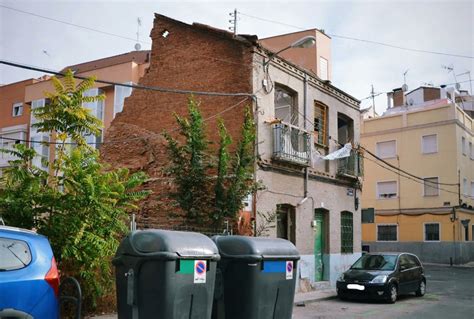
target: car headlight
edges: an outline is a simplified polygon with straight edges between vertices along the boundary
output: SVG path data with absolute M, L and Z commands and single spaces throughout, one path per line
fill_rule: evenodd
M 345 279 L 345 274 L 343 273 L 339 276 L 338 281 L 339 281 L 343 282 Z
M 388 276 L 386 275 L 379 275 L 375 277 L 371 280 L 371 283 L 385 283 L 387 280 Z

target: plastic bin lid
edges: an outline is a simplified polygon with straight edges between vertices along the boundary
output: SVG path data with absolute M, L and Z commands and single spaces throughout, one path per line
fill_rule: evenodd
M 134 231 L 122 240 L 115 257 L 118 258 L 122 255 L 135 256 L 152 257 L 168 259 L 195 259 L 199 258 L 206 259 L 220 259 L 217 248 L 213 241 L 208 237 L 199 233 L 150 229 L 148 230 L 142 230 Z
M 290 241 L 278 238 L 251 237 L 245 236 L 214 236 L 213 239 L 217 246 L 220 254 L 222 258 L 258 261 L 272 259 L 283 260 L 296 260 L 300 259 L 299 253 L 294 245 Z

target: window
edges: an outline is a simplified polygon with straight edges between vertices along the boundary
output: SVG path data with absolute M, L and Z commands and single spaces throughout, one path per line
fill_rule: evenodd
M 393 224 L 395 225 L 377 225 L 377 241 L 397 241 L 398 239 L 398 225 Z
M 114 118 L 117 113 L 122 112 L 124 105 L 124 100 L 131 95 L 132 91 L 132 87 L 117 86 L 117 84 L 114 88 Z M 133 84 L 132 82 L 128 82 L 124 84 Z
M 463 178 L 463 194 L 467 196 L 468 194 L 468 187 L 467 178 Z
M 274 103 L 275 107 L 275 117 L 283 121 L 284 122 L 289 123 L 294 125 L 298 125 L 298 111 L 296 101 L 296 93 L 278 86 L 275 89 Z
M 471 160 L 474 160 L 474 151 L 472 146 L 472 142 L 469 142 L 469 155 Z
M 12 115 L 13 117 L 17 117 L 22 115 L 23 113 L 23 103 L 15 103 L 13 104 Z
M 376 143 L 376 150 L 377 156 L 381 157 L 382 158 L 395 158 L 397 154 L 396 153 L 396 142 L 397 141 L 393 140 L 392 141 L 388 141 L 380 142 Z
M 0 269 L 6 271 L 21 269 L 26 267 L 30 263 L 32 258 L 30 250 L 26 242 L 23 241 L 0 237 Z
M 341 212 L 341 253 L 352 253 L 353 251 L 353 214 L 350 212 Z
M 438 196 L 439 194 L 439 187 L 438 183 L 439 181 L 438 177 L 427 177 L 429 178 L 424 178 L 423 192 L 423 196 Z
M 474 181 L 471 181 L 471 196 L 474 197 Z
M 440 239 L 440 224 L 438 223 L 425 223 L 424 226 L 424 233 L 425 235 L 424 240 L 427 241 L 439 241 Z
M 102 100 L 96 100 L 92 102 L 85 102 L 83 106 L 91 110 L 91 114 L 98 118 L 98 119 L 102 121 L 103 120 L 104 106 L 104 101 Z M 102 90 L 97 88 L 93 88 L 84 92 L 84 97 L 94 97 L 103 94 Z
M 471 228 L 471 232 L 472 236 L 471 234 L 471 240 L 474 241 L 474 225 L 472 225 Z
M 296 239 L 295 218 L 295 209 L 293 206 L 286 204 L 278 204 L 276 212 L 277 212 L 277 238 L 281 238 L 286 239 L 290 241 L 294 244 L 296 244 L 295 239 Z
M 463 137 L 461 138 L 461 142 L 462 154 L 465 155 L 466 155 L 466 141 L 465 137 Z
M 415 256 L 411 255 L 407 255 L 408 259 L 409 259 L 410 263 L 413 267 L 420 267 L 421 265 L 420 261 Z
M 374 223 L 374 218 L 375 212 L 374 208 L 370 208 L 366 209 L 362 209 L 361 214 L 362 223 Z
M 386 181 L 384 182 L 377 182 L 377 198 L 380 199 L 384 199 L 393 198 L 397 197 L 397 182 L 395 181 Z
M 316 143 L 323 145 L 327 145 L 327 106 L 324 105 L 315 101 L 314 104 L 314 139 Z
M 437 140 L 437 135 L 435 134 L 431 135 L 428 135 L 422 136 L 422 153 L 425 154 L 435 153 L 438 151 Z
M 322 80 L 328 80 L 328 62 L 326 58 L 320 57 L 320 76 Z

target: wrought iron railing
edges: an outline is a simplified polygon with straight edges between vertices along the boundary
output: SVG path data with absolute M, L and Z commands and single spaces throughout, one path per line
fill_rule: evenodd
M 273 124 L 273 159 L 288 162 L 299 165 L 309 166 L 311 157 L 310 146 L 311 141 L 309 133 L 293 125 L 285 123 L 280 123 L 276 124 Z
M 352 177 L 356 177 L 363 176 L 363 160 L 361 154 L 356 150 L 352 150 L 350 156 L 344 158 L 338 159 L 337 166 L 337 174 L 340 175 Z

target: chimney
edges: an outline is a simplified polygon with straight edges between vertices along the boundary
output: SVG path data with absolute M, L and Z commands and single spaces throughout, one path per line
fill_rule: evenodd
M 393 92 L 388 92 L 387 95 L 387 107 L 388 109 L 392 108 L 393 102 Z
M 394 89 L 392 95 L 393 93 L 393 107 L 402 106 L 405 104 L 404 101 L 405 100 L 404 93 L 401 87 L 400 88 Z

